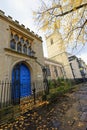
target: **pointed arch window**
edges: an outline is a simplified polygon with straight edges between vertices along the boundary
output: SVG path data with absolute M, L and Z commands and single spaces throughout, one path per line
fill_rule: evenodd
M 27 54 L 27 46 L 25 44 L 23 47 L 23 53 Z
M 17 34 L 15 35 L 14 36 L 15 41 L 18 41 L 19 39 L 18 35 Z
M 14 39 L 13 38 L 10 42 L 10 47 L 15 50 L 16 48 L 16 43 Z
M 24 40 L 21 36 L 20 41 L 23 45 L 24 41 Z
M 28 51 L 27 49 L 28 52 L 28 55 L 31 55 L 31 47 L 28 47 Z
M 17 51 L 20 52 L 22 51 L 22 47 L 20 41 L 17 45 Z
M 34 57 L 35 53 L 32 49 L 31 42 L 31 40 L 26 37 L 23 37 L 22 35 L 15 33 L 17 32 L 12 31 L 10 34 L 10 42 L 9 47 L 14 50 L 20 53 L 23 53 L 30 56 Z
M 27 46 L 30 46 L 30 43 L 27 39 L 25 42 Z

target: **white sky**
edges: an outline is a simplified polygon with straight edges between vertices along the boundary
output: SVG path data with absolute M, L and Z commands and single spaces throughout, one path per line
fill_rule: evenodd
M 12 18 L 13 16 L 13 19 L 18 21 L 21 23 L 19 24 L 24 24 L 27 29 L 27 27 L 29 28 L 36 33 L 38 33 L 38 31 L 34 24 L 33 17 L 33 15 L 32 10 L 36 8 L 38 8 L 39 4 L 39 0 L 0 0 L 0 10 L 3 10 L 8 17 L 9 14 Z M 75 54 L 82 58 L 87 64 L 87 42 L 84 48 L 83 46 L 83 49 L 80 51 L 77 50 L 77 52 L 75 52 Z M 47 56 L 46 46 L 45 42 L 43 42 L 44 46 L 44 55 Z M 38 34 L 41 36 L 43 36 L 43 34 Z M 44 41 L 44 38 L 43 39 Z

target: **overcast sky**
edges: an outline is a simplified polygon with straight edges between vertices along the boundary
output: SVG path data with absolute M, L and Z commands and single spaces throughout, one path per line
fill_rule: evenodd
M 21 23 L 19 24 L 24 24 L 27 29 L 27 27 L 29 28 L 36 33 L 38 33 L 38 31 L 34 24 L 33 17 L 33 15 L 32 10 L 38 8 L 39 4 L 39 0 L 0 0 L 0 10 L 3 10 L 8 17 L 9 14 L 12 18 L 13 17 L 14 20 L 17 20 Z M 87 63 L 87 42 L 86 45 L 82 48 L 84 49 L 77 50 L 75 51 L 77 52 L 73 53 L 80 57 Z M 47 56 L 46 48 L 45 41 L 44 44 L 44 55 Z M 43 36 L 43 34 L 39 34 L 42 36 Z

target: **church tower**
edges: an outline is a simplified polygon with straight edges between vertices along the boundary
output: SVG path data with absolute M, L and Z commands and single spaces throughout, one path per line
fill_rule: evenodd
M 48 58 L 53 60 L 56 61 L 57 61 L 62 63 L 64 67 L 66 78 L 72 79 L 73 77 L 71 69 L 69 62 L 68 57 L 65 46 L 62 39 L 61 34 L 57 31 L 59 30 L 55 30 L 52 34 L 46 37 L 46 41 L 48 56 Z

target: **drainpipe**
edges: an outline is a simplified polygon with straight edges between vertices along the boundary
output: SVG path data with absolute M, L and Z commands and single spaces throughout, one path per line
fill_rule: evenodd
M 41 67 L 43 74 L 43 78 L 44 88 L 45 94 L 49 94 L 49 87 L 48 82 L 47 71 L 46 67 L 39 62 L 40 61 L 35 60 L 36 63 Z
M 70 65 L 72 72 L 74 79 L 75 81 L 75 75 L 73 70 L 72 63 L 70 63 Z

